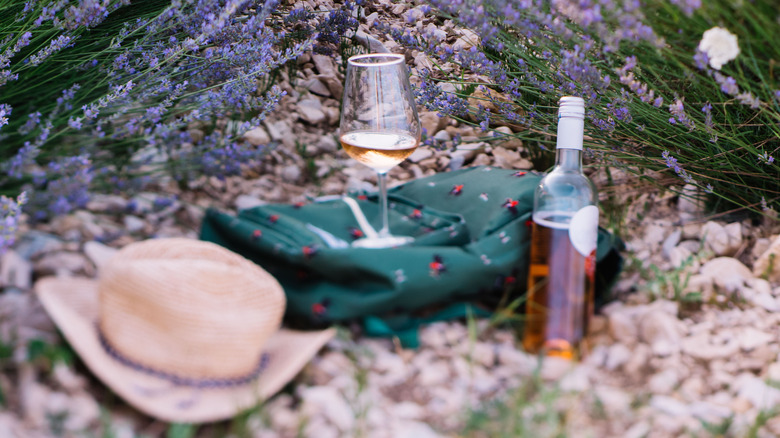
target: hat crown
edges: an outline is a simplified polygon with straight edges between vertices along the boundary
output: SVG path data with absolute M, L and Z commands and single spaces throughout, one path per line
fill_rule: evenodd
M 101 270 L 99 286 L 99 327 L 106 342 L 119 354 L 134 362 L 159 371 L 193 379 L 220 379 L 241 377 L 251 373 L 257 368 L 266 341 L 279 329 L 284 311 L 285 297 L 281 286 L 271 275 L 252 262 L 215 244 L 189 239 L 160 239 L 141 242 L 122 248 Z

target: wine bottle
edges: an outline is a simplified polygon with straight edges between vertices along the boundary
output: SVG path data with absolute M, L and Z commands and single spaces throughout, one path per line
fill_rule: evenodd
M 523 333 L 523 345 L 526 351 L 576 360 L 586 352 L 585 338 L 590 317 L 593 311 L 595 272 L 595 259 L 598 230 L 597 190 L 591 180 L 582 171 L 582 153 L 584 129 L 584 100 L 578 97 L 565 96 L 559 101 L 556 156 L 555 166 L 540 182 L 535 191 L 530 250 L 526 315 Z

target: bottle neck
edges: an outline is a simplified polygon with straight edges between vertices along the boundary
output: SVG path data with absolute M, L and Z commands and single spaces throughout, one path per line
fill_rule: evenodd
M 582 117 L 577 117 L 561 116 L 558 121 L 557 134 L 556 163 L 556 168 L 561 170 L 582 171 L 582 153 L 584 130 L 584 121 Z
M 575 171 L 582 172 L 582 150 L 573 149 L 559 148 L 556 152 L 556 159 L 555 166 L 557 169 L 569 171 Z

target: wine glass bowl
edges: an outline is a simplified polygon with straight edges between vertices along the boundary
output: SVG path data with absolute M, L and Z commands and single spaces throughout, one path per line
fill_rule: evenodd
M 345 152 L 355 160 L 375 170 L 378 176 L 381 227 L 377 237 L 360 239 L 354 242 L 353 246 L 379 248 L 403 245 L 411 242 L 414 238 L 407 236 L 393 236 L 390 232 L 388 222 L 386 176 L 387 172 L 410 156 L 419 145 L 421 129 L 410 84 L 408 71 L 403 54 L 373 53 L 354 56 L 348 59 L 343 98 L 339 134 L 340 141 Z

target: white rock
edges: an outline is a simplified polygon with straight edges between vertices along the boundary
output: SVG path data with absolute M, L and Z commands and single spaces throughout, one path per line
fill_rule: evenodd
M 474 46 L 478 46 L 480 43 L 480 39 L 478 35 L 474 32 L 470 30 L 466 29 L 458 29 L 457 31 L 461 36 L 457 39 L 453 45 L 454 51 L 467 50 Z
M 772 286 L 768 281 L 761 278 L 752 278 L 747 281 L 748 286 L 756 293 L 763 293 L 771 295 L 773 294 Z
M 540 374 L 541 378 L 547 381 L 559 381 L 563 376 L 571 371 L 576 365 L 574 362 L 566 359 L 555 357 L 545 357 L 541 364 Z
M 419 69 L 423 69 L 432 70 L 433 68 L 433 63 L 427 55 L 423 52 L 419 52 L 414 58 L 414 62 L 415 66 Z
M 415 22 L 424 18 L 425 14 L 421 7 L 416 7 L 411 9 L 410 9 L 403 13 L 403 18 L 408 22 L 406 23 L 411 23 Z
M 331 96 L 330 90 L 325 83 L 316 77 L 312 77 L 305 82 L 304 85 L 309 91 L 315 94 L 326 97 Z
M 639 320 L 639 331 L 640 339 L 646 343 L 651 345 L 655 342 L 659 340 L 677 341 L 684 332 L 685 328 L 676 317 L 671 316 L 663 311 L 656 310 L 652 310 L 643 315 Z
M 323 417 L 336 427 L 343 433 L 349 432 L 355 424 L 355 414 L 346 401 L 336 388 L 325 386 L 314 386 L 316 387 L 301 388 L 299 392 L 302 400 L 301 413 L 310 418 L 319 417 Z
M 629 345 L 636 343 L 638 336 L 638 326 L 637 321 L 632 318 L 627 312 L 614 312 L 609 314 L 608 315 L 608 321 L 609 331 L 613 338 L 622 343 Z
M 631 358 L 632 352 L 624 344 L 618 343 L 610 346 L 605 366 L 607 369 L 612 371 L 617 369 L 623 366 Z
M 473 349 L 471 355 L 472 359 L 476 362 L 487 368 L 494 366 L 496 362 L 496 358 L 494 346 L 488 343 L 482 342 L 478 342 L 474 344 Z
M 697 359 L 708 361 L 718 359 L 731 357 L 739 352 L 740 348 L 739 342 L 735 340 L 719 345 L 712 344 L 710 335 L 706 333 L 702 333 L 684 338 L 681 343 L 682 351 L 686 354 Z
M 339 146 L 338 142 L 334 139 L 332 135 L 324 135 L 318 140 L 317 147 L 321 150 L 327 152 L 334 152 L 338 150 Z
M 251 144 L 255 146 L 259 146 L 268 144 L 271 140 L 271 138 L 264 128 L 260 127 L 256 127 L 246 132 L 243 137 L 247 141 Z
M 413 163 L 417 163 L 428 158 L 432 157 L 434 153 L 430 148 L 426 147 L 419 147 L 409 156 L 408 161 Z
M 701 231 L 705 246 L 711 250 L 717 256 L 729 256 L 734 254 L 739 248 L 742 243 L 741 226 L 739 223 L 730 224 L 725 227 L 719 223 L 712 221 L 708 221 L 703 227 Z
M 123 223 L 125 228 L 128 232 L 133 233 L 141 232 L 146 226 L 146 221 L 139 217 L 131 215 L 123 215 Z
M 234 205 L 237 210 L 243 210 L 253 208 L 259 206 L 267 205 L 267 202 L 260 199 L 256 197 L 249 195 L 242 194 L 238 196 L 234 202 Z
M 402 438 L 436 438 L 441 437 L 431 427 L 425 423 L 417 421 L 401 421 L 394 425 L 392 435 L 393 437 Z
M 392 413 L 391 417 L 394 418 L 410 420 L 415 420 L 422 419 L 426 413 L 424 408 L 418 404 L 410 401 L 402 401 L 398 403 L 388 406 L 389 409 Z
M 69 275 L 76 273 L 81 272 L 86 270 L 86 259 L 81 253 L 65 252 L 58 252 L 48 254 L 43 257 L 34 264 L 35 271 L 46 274 Z
M 434 24 L 430 23 L 425 32 L 428 37 L 440 42 L 447 38 L 447 32 L 441 29 Z
M 644 438 L 650 435 L 651 429 L 651 424 L 647 421 L 640 421 L 628 429 L 623 436 L 623 438 Z
M 453 84 L 449 82 L 438 82 L 437 85 L 443 92 L 448 93 L 455 93 L 458 91 L 454 84 Z
M 65 364 L 61 362 L 56 362 L 52 371 L 52 376 L 54 379 L 62 388 L 71 393 L 82 390 L 86 385 L 86 378 L 75 373 Z
M 701 294 L 704 301 L 708 301 L 713 293 L 713 281 L 711 277 L 706 276 L 699 274 L 694 274 L 689 277 L 688 282 L 684 290 L 685 294 L 695 292 Z
M 318 54 L 312 54 L 312 59 L 318 72 L 322 75 L 337 77 L 337 70 L 333 59 L 329 56 Z
M 673 397 L 662 395 L 653 395 L 649 403 L 650 406 L 659 411 L 667 414 L 673 417 L 682 417 L 690 414 L 690 409 L 685 403 Z
M 650 224 L 646 226 L 644 236 L 642 240 L 642 243 L 652 246 L 660 246 L 666 238 L 667 234 L 669 228 L 666 225 Z
M 360 43 L 366 47 L 373 53 L 390 53 L 391 51 L 386 44 L 367 34 L 361 30 L 358 30 L 355 35 L 355 39 Z
M 298 102 L 298 110 L 302 119 L 311 124 L 318 124 L 326 120 L 327 116 L 323 110 L 320 100 L 315 98 L 308 99 L 304 99 Z
M 442 361 L 436 361 L 421 368 L 417 377 L 417 380 L 419 384 L 426 387 L 440 385 L 446 383 L 450 378 L 450 370 L 448 365 Z
M 32 287 L 32 278 L 33 266 L 29 261 L 20 256 L 17 252 L 12 249 L 8 249 L 0 258 L 0 287 L 15 287 L 22 290 L 30 290 Z
M 344 432 L 328 423 L 326 419 L 318 416 L 307 420 L 306 425 L 303 431 L 303 436 L 313 438 L 340 438 L 344 436 Z
M 631 407 L 632 397 L 624 391 L 615 387 L 604 385 L 596 385 L 594 388 L 594 395 L 601 403 L 610 416 L 620 416 L 625 415 L 631 411 Z
M 697 418 L 711 422 L 715 422 L 729 417 L 734 414 L 728 407 L 705 401 L 695 401 L 689 405 L 690 413 Z
M 584 392 L 590 390 L 591 384 L 589 375 L 590 371 L 590 367 L 583 365 L 577 365 L 561 379 L 559 386 L 560 390 L 567 392 Z
M 440 116 L 437 112 L 431 111 L 423 111 L 419 113 L 419 118 L 421 127 L 425 129 L 427 136 L 434 136 L 437 132 L 445 127 L 448 119 Z
M 780 389 L 775 388 L 768 385 L 761 379 L 751 374 L 746 373 L 739 376 L 734 383 L 733 387 L 736 391 L 739 397 L 746 399 L 756 408 L 762 410 L 767 410 L 776 407 L 780 402 Z
M 301 170 L 298 165 L 293 164 L 285 166 L 281 169 L 280 175 L 285 182 L 291 183 L 295 183 L 300 179 L 302 174 Z
M 19 398 L 23 415 L 26 422 L 38 426 L 43 426 L 46 421 L 46 412 L 45 407 L 51 391 L 46 387 L 36 382 L 34 372 L 31 367 L 23 367 L 20 371 Z
M 667 357 L 675 354 L 680 351 L 680 347 L 679 340 L 659 339 L 650 344 L 652 353 L 657 356 L 662 357 Z
M 97 423 L 100 417 L 100 408 L 97 402 L 92 396 L 82 390 L 68 399 L 68 413 L 65 425 L 66 429 L 71 431 L 78 432 L 86 430 L 91 426 Z
M 777 236 L 772 242 L 766 250 L 758 257 L 753 266 L 753 274 L 758 277 L 768 276 L 769 281 L 776 283 L 780 282 L 780 236 Z
M 87 209 L 94 212 L 121 212 L 125 210 L 127 206 L 127 201 L 123 196 L 102 194 L 95 193 L 97 194 L 91 194 L 90 199 L 86 206 Z
M 701 195 L 699 188 L 691 184 L 686 184 L 683 188 L 677 204 L 678 211 L 698 215 L 704 212 L 704 199 Z
M 662 244 L 662 249 L 664 256 L 670 259 L 672 250 L 677 246 L 681 239 L 682 231 L 679 227 L 670 234 L 665 238 Z
M 84 253 L 87 257 L 99 270 L 118 250 L 96 241 L 89 241 L 84 244 L 83 249 Z
M 651 376 L 648 382 L 648 389 L 655 394 L 667 394 L 671 393 L 680 381 L 677 369 L 669 368 Z
M 527 375 L 533 372 L 538 367 L 538 361 L 536 357 L 517 349 L 504 346 L 499 346 L 496 351 L 497 355 L 497 359 L 499 363 L 515 370 L 520 375 Z
M 770 364 L 768 368 L 767 369 L 767 378 L 774 381 L 780 381 L 780 361 L 775 361 L 774 363 Z
M 743 264 L 737 260 L 729 257 L 719 257 L 706 262 L 701 268 L 700 273 L 712 279 L 715 285 L 723 290 L 732 293 L 740 291 L 748 280 L 752 278 L 752 272 Z
M 770 312 L 776 312 L 780 311 L 780 300 L 772 295 L 767 293 L 756 293 L 748 297 L 748 301 L 755 305 L 759 306 L 765 309 Z
M 440 130 L 434 135 L 434 139 L 440 142 L 446 142 L 451 141 L 451 137 L 450 133 L 445 130 Z
M 273 140 L 282 142 L 286 147 L 295 147 L 295 137 L 287 121 L 283 120 L 272 122 L 266 119 L 265 124 L 269 134 Z
M 750 351 L 758 347 L 766 345 L 776 340 L 776 337 L 770 334 L 751 327 L 744 327 L 739 330 L 737 337 L 741 347 L 745 351 Z

